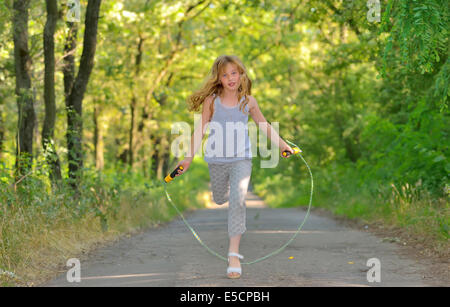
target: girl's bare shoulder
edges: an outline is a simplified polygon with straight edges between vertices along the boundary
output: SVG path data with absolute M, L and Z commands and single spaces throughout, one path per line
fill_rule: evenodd
M 214 95 L 209 95 L 209 96 L 205 98 L 204 102 L 205 106 L 209 106 L 211 104 L 215 97 Z
M 206 97 L 203 103 L 203 108 L 202 115 L 203 113 L 203 118 L 208 120 L 209 121 L 210 121 L 212 117 L 212 113 L 211 106 L 215 96 L 211 95 L 207 97 Z
M 253 109 L 256 105 L 257 107 L 257 102 L 256 100 L 253 96 L 249 95 L 248 96 L 249 100 L 248 105 L 250 109 Z

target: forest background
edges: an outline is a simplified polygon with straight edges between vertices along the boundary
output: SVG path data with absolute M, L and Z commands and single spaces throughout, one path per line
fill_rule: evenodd
M 171 133 L 172 123 L 185 121 L 194 126 L 194 115 L 187 111 L 186 98 L 205 81 L 215 57 L 232 53 L 242 59 L 253 83 L 252 92 L 268 122 L 280 122 L 280 136 L 299 145 L 314 175 L 313 206 L 325 208 L 336 215 L 358 220 L 367 225 L 389 229 L 399 237 L 417 244 L 425 255 L 449 256 L 449 116 L 448 103 L 450 74 L 449 51 L 449 9 L 447 0 L 362 1 L 338 0 L 269 1 L 259 0 L 162 1 L 136 0 L 44 1 L 6 0 L 0 3 L 0 284 L 5 285 L 33 285 L 52 275 L 70 255 L 84 253 L 98 245 L 128 234 L 169 221 L 177 214 L 168 206 L 160 183 L 180 159 L 170 150 L 176 135 Z M 281 159 L 277 168 L 253 168 L 252 189 L 272 207 L 306 206 L 309 200 L 310 178 L 302 159 Z M 210 199 L 208 169 L 201 157 L 196 157 L 189 171 L 168 187 L 175 203 L 183 209 L 203 208 Z

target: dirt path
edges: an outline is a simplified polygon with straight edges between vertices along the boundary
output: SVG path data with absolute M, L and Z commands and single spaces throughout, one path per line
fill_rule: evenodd
M 231 286 L 423 286 L 432 285 L 430 280 L 425 277 L 428 268 L 409 257 L 402 256 L 400 245 L 386 242 L 366 231 L 352 228 L 343 225 L 330 218 L 311 213 L 300 234 L 284 251 L 264 261 L 249 265 L 243 265 L 243 276 L 239 279 L 231 280 L 226 277 L 226 263 L 207 252 L 197 241 L 179 218 L 165 225 L 119 241 L 114 245 L 97 250 L 86 260 L 81 261 L 81 283 L 67 283 L 66 272 L 44 286 Z M 287 241 L 295 231 L 305 215 L 306 211 L 298 208 L 282 209 L 270 209 L 250 191 L 247 196 L 247 232 L 242 236 L 240 253 L 244 255 L 244 261 L 251 261 L 277 249 Z M 228 240 L 226 231 L 227 209 L 227 204 L 185 214 L 187 219 L 205 243 L 220 254 L 226 255 Z M 367 261 L 371 258 L 378 258 L 381 265 L 381 282 L 368 283 L 367 278 Z

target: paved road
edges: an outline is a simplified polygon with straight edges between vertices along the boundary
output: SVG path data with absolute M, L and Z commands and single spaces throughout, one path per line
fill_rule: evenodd
M 368 232 L 347 227 L 330 218 L 311 213 L 300 234 L 284 251 L 264 261 L 254 264 L 242 266 L 243 274 L 240 279 L 229 280 L 226 276 L 226 263 L 207 252 L 193 237 L 180 218 L 165 225 L 119 241 L 111 246 L 97 250 L 88 259 L 81 262 L 81 283 L 68 283 L 65 273 L 43 286 L 181 286 L 388 286 L 427 286 L 426 280 L 422 278 L 427 268 L 411 259 L 401 255 L 399 245 L 386 242 Z M 247 231 L 242 238 L 240 253 L 244 255 L 244 261 L 251 261 L 277 249 L 289 239 L 305 216 L 306 211 L 300 208 L 278 209 L 267 208 L 257 196 L 249 192 L 247 196 Z M 185 215 L 189 222 L 199 234 L 203 241 L 220 254 L 225 255 L 228 247 L 227 229 L 227 204 L 191 212 Z M 367 261 L 371 258 L 379 258 L 381 266 L 381 283 L 371 283 L 367 282 Z

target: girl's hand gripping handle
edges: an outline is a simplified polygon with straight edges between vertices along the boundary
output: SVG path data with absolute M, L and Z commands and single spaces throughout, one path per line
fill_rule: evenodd
M 177 175 L 179 170 L 183 171 L 183 165 L 182 167 L 181 165 L 177 167 L 172 173 L 165 177 L 165 182 L 168 183 Z
M 283 151 L 282 153 L 283 157 L 288 157 L 292 154 L 294 154 L 294 155 L 300 152 L 303 152 L 296 146 L 292 146 L 293 153 L 292 153 L 288 150 Z
M 165 182 L 168 183 L 174 179 L 175 177 L 180 175 L 184 173 L 189 168 L 190 162 L 185 160 L 182 160 L 178 165 L 170 174 L 165 177 Z

